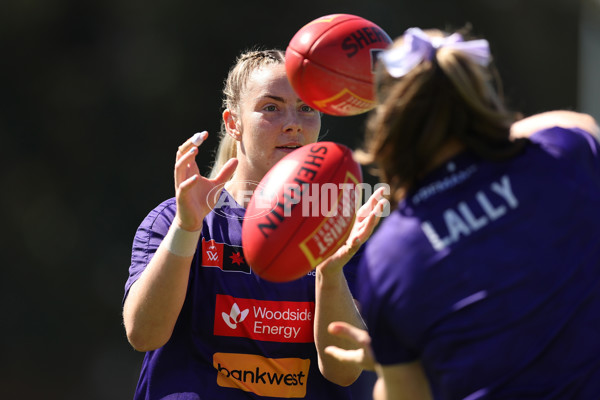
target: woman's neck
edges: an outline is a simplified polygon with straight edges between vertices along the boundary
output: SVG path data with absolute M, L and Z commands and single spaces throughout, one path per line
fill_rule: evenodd
M 246 209 L 254 192 L 258 186 L 260 180 L 253 179 L 243 176 L 237 174 L 237 171 L 230 180 L 225 184 L 225 188 L 238 204 Z
M 432 158 L 429 164 L 425 170 L 424 170 L 422 175 L 425 175 L 439 166 L 443 164 L 464 150 L 465 147 L 463 143 L 456 139 L 450 139 Z

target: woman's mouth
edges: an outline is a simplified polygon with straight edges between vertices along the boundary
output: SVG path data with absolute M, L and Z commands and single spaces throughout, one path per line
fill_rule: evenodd
M 295 144 L 291 145 L 277 146 L 276 149 L 288 153 L 290 153 L 295 150 L 301 147 L 302 146 L 298 144 Z

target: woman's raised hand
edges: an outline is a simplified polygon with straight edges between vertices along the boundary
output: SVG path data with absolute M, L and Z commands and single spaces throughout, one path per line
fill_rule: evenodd
M 237 159 L 230 159 L 223 167 L 217 176 L 213 180 L 201 176 L 195 158 L 198 153 L 198 148 L 208 136 L 208 132 L 204 131 L 196 134 L 189 139 L 178 148 L 174 172 L 175 191 L 177 202 L 177 213 L 175 220 L 181 228 L 190 231 L 196 231 L 202 228 L 202 222 L 204 218 L 214 207 L 225 184 L 233 174 L 237 166 Z
M 323 261 L 323 262 L 316 267 L 321 270 L 341 270 L 343 267 L 366 241 L 370 237 L 383 214 L 388 201 L 384 196 L 385 187 L 380 187 L 374 192 L 366 202 L 357 212 L 353 227 L 347 240 L 333 255 Z

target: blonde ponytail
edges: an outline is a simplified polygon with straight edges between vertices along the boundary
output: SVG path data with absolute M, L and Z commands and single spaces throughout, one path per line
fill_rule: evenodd
M 269 50 L 250 50 L 243 53 L 237 58 L 236 62 L 229 72 L 224 85 L 222 106 L 223 104 L 223 110 L 228 109 L 236 112 L 239 116 L 240 105 L 242 94 L 251 73 L 266 65 L 277 64 L 283 64 L 285 61 L 285 52 L 275 49 Z M 237 142 L 232 136 L 227 133 L 226 127 L 224 122 L 221 123 L 220 141 L 209 177 L 214 178 L 228 160 L 237 156 Z

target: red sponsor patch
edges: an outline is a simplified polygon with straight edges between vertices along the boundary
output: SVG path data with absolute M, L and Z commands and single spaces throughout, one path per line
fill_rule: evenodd
M 206 240 L 203 236 L 201 245 L 202 251 L 202 258 L 201 267 L 215 267 L 227 272 L 236 272 L 251 273 L 250 268 L 244 257 L 242 247 L 230 245 L 225 243 L 217 243 L 214 239 Z
M 217 267 L 222 269 L 223 265 L 223 250 L 224 246 L 223 243 L 216 243 L 214 239 L 207 241 L 202 237 L 202 266 L 213 267 Z
M 214 334 L 222 336 L 244 337 L 264 341 L 306 343 L 313 342 L 314 302 L 284 302 L 237 298 L 231 296 L 217 294 L 215 311 Z

